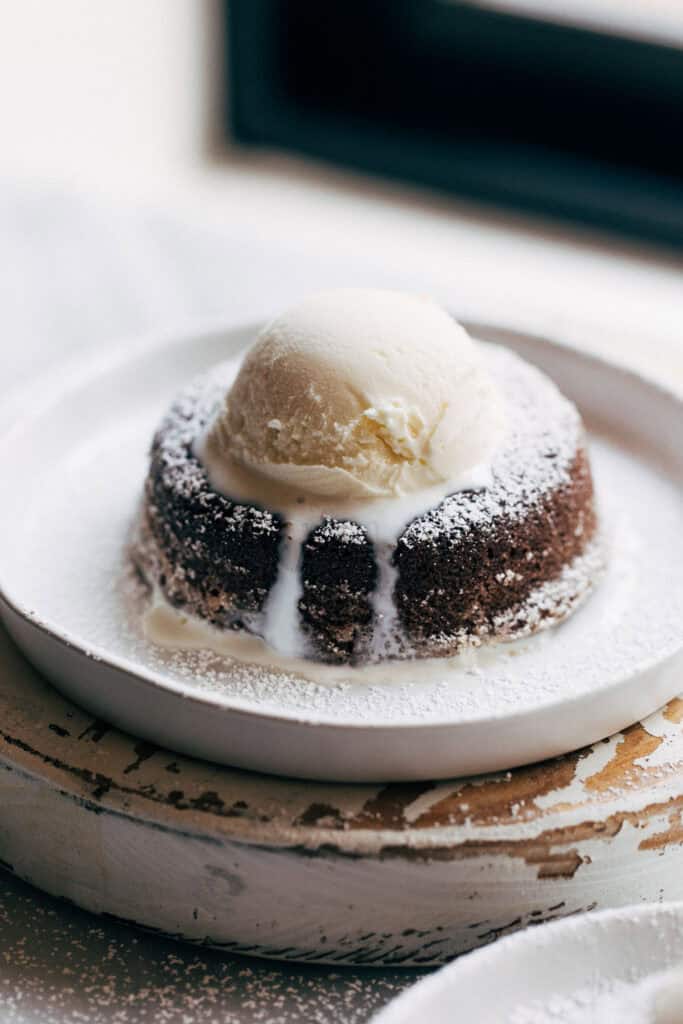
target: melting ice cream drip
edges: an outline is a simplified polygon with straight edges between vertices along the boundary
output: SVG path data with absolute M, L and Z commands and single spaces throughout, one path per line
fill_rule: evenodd
M 420 296 L 368 289 L 341 289 L 316 295 L 269 323 L 245 358 L 222 404 L 194 449 L 215 488 L 229 497 L 256 503 L 280 513 L 287 524 L 277 574 L 263 612 L 260 634 L 278 653 L 300 657 L 308 647 L 300 617 L 302 545 L 308 534 L 324 517 L 349 520 L 365 527 L 375 550 L 378 577 L 371 599 L 373 611 L 372 660 L 407 654 L 394 599 L 398 573 L 392 559 L 397 538 L 407 524 L 455 491 L 486 486 L 492 456 L 502 436 L 506 420 L 504 404 L 476 345 L 447 312 Z M 296 504 L 305 495 L 304 508 Z
M 291 515 L 285 526 L 277 576 L 269 594 L 261 618 L 260 633 L 264 641 L 281 655 L 294 658 L 306 656 L 309 646 L 303 627 L 299 604 L 303 593 L 302 562 L 303 545 L 317 521 L 304 516 Z M 385 540 L 373 544 L 377 569 L 376 585 L 370 596 L 372 608 L 372 633 L 370 645 L 370 661 L 377 661 L 405 654 L 405 643 L 401 638 L 400 621 L 394 595 L 399 573 L 392 562 L 393 544 Z
M 299 657 L 305 655 L 307 644 L 301 625 L 299 604 L 303 591 L 301 568 L 303 544 L 313 524 L 303 517 L 292 516 L 285 524 L 277 576 L 268 596 L 264 610 L 262 635 L 265 642 L 275 650 L 288 657 Z
M 392 560 L 393 546 L 387 543 L 375 544 L 375 550 L 377 569 L 377 583 L 372 595 L 373 617 L 373 629 L 371 645 L 371 661 L 380 660 L 399 656 L 405 653 L 405 644 L 401 638 L 402 631 L 395 596 L 399 573 Z

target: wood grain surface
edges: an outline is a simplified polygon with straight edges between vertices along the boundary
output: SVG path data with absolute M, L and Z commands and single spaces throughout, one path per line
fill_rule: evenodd
M 192 761 L 115 731 L 67 702 L 39 677 L 3 634 L 0 638 L 0 786 L 3 815 L 0 857 L 18 876 L 86 908 L 193 941 L 268 957 L 341 963 L 433 964 L 522 926 L 590 908 L 683 896 L 678 862 L 683 798 L 683 702 L 677 700 L 651 718 L 602 743 L 556 760 L 490 776 L 446 782 L 385 785 L 333 785 L 263 776 Z

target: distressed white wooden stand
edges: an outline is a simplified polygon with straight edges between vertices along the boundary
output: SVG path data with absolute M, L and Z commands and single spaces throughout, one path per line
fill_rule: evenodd
M 64 700 L 32 670 L 2 632 L 0 636 L 0 859 L 19 877 L 83 907 L 193 941 L 275 958 L 343 963 L 434 964 L 521 926 L 590 908 L 683 897 L 679 847 L 683 839 L 683 702 L 674 701 L 662 712 L 604 743 L 558 760 L 490 777 L 433 784 L 329 785 L 248 774 L 186 759 L 114 731 Z

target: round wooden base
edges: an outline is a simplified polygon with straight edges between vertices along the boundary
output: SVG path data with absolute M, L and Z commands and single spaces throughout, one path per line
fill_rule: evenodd
M 674 700 L 664 710 L 605 742 L 553 761 L 490 776 L 432 784 L 330 785 L 256 775 L 186 759 L 111 729 L 63 699 L 31 669 L 4 634 L 0 634 L 0 859 L 17 876 L 94 912 L 111 915 L 194 942 L 267 957 L 336 963 L 435 964 L 517 928 L 592 908 L 683 897 L 679 847 L 683 839 L 683 701 Z

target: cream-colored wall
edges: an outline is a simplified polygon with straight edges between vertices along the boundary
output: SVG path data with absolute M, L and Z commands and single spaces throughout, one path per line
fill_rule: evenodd
M 211 0 L 0 0 L 0 171 L 51 174 L 61 177 L 95 177 L 100 167 L 108 176 L 113 170 L 125 177 L 146 170 L 171 169 L 195 163 L 203 155 L 213 103 L 212 84 L 215 68 L 218 4 Z
M 363 281 L 428 291 L 454 309 L 479 318 L 561 336 L 571 342 L 618 356 L 650 372 L 675 365 L 683 374 L 683 258 L 672 253 L 494 209 L 281 156 L 232 150 L 210 157 L 207 143 L 217 106 L 217 78 L 220 59 L 219 0 L 0 0 L 0 200 L 5 179 L 29 183 L 34 193 L 52 185 L 76 184 L 86 196 L 131 201 L 142 209 L 141 227 L 153 208 L 196 231 L 194 237 L 222 238 L 226 279 L 241 294 L 257 295 L 265 309 L 316 285 L 321 262 L 340 267 L 333 284 Z M 138 292 L 163 295 L 163 307 L 172 319 L 172 296 L 152 280 L 159 267 L 129 242 L 123 252 Z M 264 265 L 276 261 L 282 253 L 276 300 Z M 212 266 L 201 272 L 220 282 L 222 269 Z M 104 219 L 117 223 L 115 205 Z M 245 261 L 245 239 L 252 255 Z

